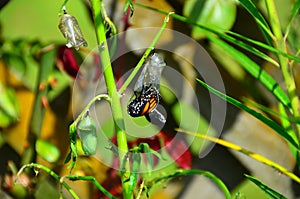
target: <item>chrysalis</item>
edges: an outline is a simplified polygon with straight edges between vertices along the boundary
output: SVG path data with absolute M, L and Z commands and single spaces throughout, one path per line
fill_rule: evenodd
M 69 48 L 74 47 L 77 51 L 81 45 L 85 47 L 87 46 L 87 43 L 84 38 L 81 31 L 77 21 L 75 17 L 69 14 L 66 13 L 65 12 L 61 18 L 59 25 L 59 28 L 63 35 L 67 40 L 67 42 L 66 46 Z
M 161 98 L 159 91 L 160 87 L 160 79 L 162 71 L 166 65 L 162 57 L 158 53 L 153 53 L 146 62 L 142 71 L 134 87 L 135 99 L 130 102 L 127 108 L 128 114 L 134 117 L 145 116 L 150 123 L 154 120 L 164 123 L 167 122 L 165 118 L 156 108 Z
M 96 125 L 93 119 L 93 118 L 88 115 L 87 115 L 80 121 L 77 127 L 77 132 L 82 144 L 82 148 L 85 154 L 88 155 L 92 155 L 96 154 L 98 139 L 96 133 Z

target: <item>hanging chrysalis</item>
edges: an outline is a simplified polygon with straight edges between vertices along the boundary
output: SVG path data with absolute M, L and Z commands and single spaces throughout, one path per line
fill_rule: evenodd
M 82 46 L 86 47 L 87 45 L 87 43 L 84 38 L 81 31 L 77 21 L 75 17 L 69 14 L 68 15 L 64 9 L 64 13 L 63 16 L 62 16 L 59 24 L 59 28 L 63 35 L 67 40 L 67 42 L 66 46 L 69 48 L 74 47 L 77 51 L 81 45 Z
M 158 53 L 153 53 L 148 59 L 145 64 L 143 70 L 140 75 L 135 85 L 134 89 L 135 99 L 130 102 L 128 106 L 128 113 L 133 117 L 146 116 L 147 120 L 151 122 L 153 118 L 163 123 L 167 122 L 165 118 L 156 108 L 161 98 L 159 91 L 160 87 L 160 79 L 162 71 L 166 65 L 162 57 Z
M 82 148 L 85 154 L 88 155 L 93 155 L 96 153 L 97 145 L 97 144 L 96 125 L 93 119 L 93 118 L 88 115 L 87 115 L 80 121 L 77 127 L 77 132 L 82 144 Z

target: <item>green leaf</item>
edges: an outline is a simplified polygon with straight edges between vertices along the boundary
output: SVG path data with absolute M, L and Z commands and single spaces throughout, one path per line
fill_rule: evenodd
M 83 118 L 79 123 L 77 127 L 77 131 L 79 136 L 82 143 L 82 148 L 85 154 L 88 155 L 92 155 L 96 154 L 97 145 L 98 141 L 97 140 L 96 129 L 96 125 L 92 117 L 88 116 L 83 117 Z
M 150 153 L 151 153 L 157 157 L 157 158 L 161 160 L 162 159 L 163 159 L 161 154 L 158 152 L 150 148 Z
M 151 149 L 147 143 L 141 143 L 139 146 L 141 152 L 145 153 L 146 158 L 147 162 L 147 166 L 149 175 L 151 175 L 153 168 L 153 159 L 151 151 Z
M 295 117 L 286 115 L 285 111 L 279 113 L 279 112 L 265 106 L 257 103 L 257 102 L 251 100 L 247 98 L 245 98 L 242 100 L 248 104 L 250 104 L 259 109 L 269 114 L 282 120 L 282 121 L 284 120 L 292 122 L 298 124 L 300 124 L 300 119 L 299 117 Z M 293 130 L 291 127 L 290 129 L 293 131 Z M 297 138 L 295 137 L 296 139 L 294 140 L 297 140 Z M 284 129 L 288 129 L 288 126 L 287 128 Z
M 292 145 L 299 151 L 299 146 L 291 136 L 279 125 L 271 119 L 252 109 L 243 104 L 239 101 L 222 93 L 215 89 L 211 87 L 202 81 L 198 79 L 197 81 L 204 87 L 222 99 L 227 101 L 229 103 L 247 112 L 267 125 L 275 131 L 282 137 L 286 140 Z
M 64 162 L 65 164 L 69 162 L 72 157 L 72 161 L 71 163 L 68 167 L 68 168 L 73 169 L 73 168 L 75 165 L 77 159 L 78 153 L 76 144 L 77 136 L 76 124 L 74 122 L 69 126 L 69 130 L 70 146 L 70 151 Z
M 64 164 L 66 164 L 70 161 L 72 156 L 72 152 L 70 151 L 67 156 L 64 162 Z
M 295 133 L 291 123 L 287 118 L 289 118 L 289 116 L 287 114 L 285 109 L 282 104 L 279 104 L 278 109 L 279 109 L 279 113 L 283 116 L 279 119 L 281 119 L 281 121 L 283 128 L 287 129 L 287 133 L 295 140 L 295 142 L 299 143 L 298 140 L 297 134 Z M 289 146 L 294 157 L 297 163 L 299 169 L 300 165 L 300 155 L 296 148 L 290 144 L 289 145 Z
M 138 179 L 140 166 L 141 164 L 141 154 L 138 152 L 134 152 L 132 155 L 132 168 L 129 179 L 129 191 L 132 193 L 136 187 Z
M 272 38 L 274 38 L 273 33 L 272 33 L 270 28 L 268 24 L 262 15 L 259 11 L 255 6 L 251 0 L 239 0 L 239 1 L 243 6 L 253 17 L 259 26 L 259 27 L 265 38 L 267 42 L 271 47 L 272 45 Z
M 126 14 L 128 7 L 130 8 L 130 12 L 131 12 L 130 16 L 132 16 L 134 12 L 134 8 L 132 0 L 126 0 L 126 2 L 124 6 L 123 13 Z
M 7 127 L 13 123 L 14 121 L 11 117 L 4 112 L 5 111 L 0 110 L 0 127 L 4 128 Z
M 285 37 L 287 37 L 289 44 L 293 50 L 297 50 L 298 52 L 299 44 L 299 28 L 300 24 L 298 19 L 297 16 L 298 13 L 300 8 L 300 0 L 297 0 L 294 4 L 293 8 L 291 12 L 291 15 L 288 22 L 285 33 Z M 299 54 L 299 52 L 296 53 Z M 290 3 L 292 3 L 291 1 Z
M 26 64 L 22 57 L 12 52 L 10 53 L 4 53 L 2 57 L 7 66 L 11 69 L 17 77 L 22 77 L 25 73 L 26 68 Z
M 249 175 L 245 175 L 247 179 L 254 183 L 256 185 L 262 190 L 266 193 L 272 198 L 277 199 L 285 199 L 287 198 L 273 189 L 264 184 L 257 179 Z
M 178 20 L 198 27 L 209 32 L 213 33 L 222 38 L 256 55 L 272 63 L 277 66 L 279 66 L 279 64 L 273 59 L 265 54 L 262 56 L 263 53 L 261 52 L 257 49 L 252 46 L 251 46 L 246 43 L 231 36 L 227 35 L 230 34 L 249 42 L 257 46 L 261 47 L 270 51 L 284 56 L 295 61 L 300 62 L 300 59 L 296 56 L 291 55 L 281 51 L 275 48 L 270 44 L 270 45 L 265 44 L 261 42 L 247 38 L 245 36 L 229 31 L 225 31 L 227 34 L 224 34 L 222 31 L 224 31 L 217 28 L 213 29 L 194 22 L 188 19 L 187 18 L 177 14 L 172 14 L 173 18 Z M 143 7 L 163 14 L 167 15 L 168 13 L 169 12 L 141 4 L 137 3 L 135 3 L 135 5 Z
M 292 9 L 290 18 L 287 28 L 286 32 L 287 32 L 289 31 L 290 25 L 295 18 L 298 13 L 298 12 L 300 8 L 300 0 L 297 0 L 294 4 L 293 9 Z
M 17 98 L 13 89 L 5 86 L 0 82 L 0 119 L 4 119 L 1 121 L 0 122 L 0 127 L 5 127 L 15 122 L 19 119 L 19 111 L 20 113 L 19 106 L 19 102 L 18 104 Z
M 231 35 L 232 35 L 238 38 L 242 39 L 255 45 L 265 49 L 271 52 L 282 55 L 287 58 L 288 58 L 297 62 L 300 62 L 300 59 L 296 56 L 283 52 L 271 46 L 256 40 L 251 39 L 237 33 L 230 31 L 226 31 L 226 32 L 228 35 L 219 36 L 221 37 L 232 43 L 237 45 L 248 51 L 253 53 L 269 62 L 274 64 L 274 65 L 279 67 L 279 65 L 274 59 L 264 54 L 263 56 L 259 55 L 264 53 L 259 52 L 259 53 L 252 52 L 251 48 L 252 49 L 253 48 L 254 51 L 259 51 L 255 48 L 254 48 L 239 40 L 232 38 L 234 37 L 228 36 Z
M 199 24 L 212 28 L 217 28 L 225 30 L 229 30 L 233 26 L 236 16 L 236 3 L 231 0 L 222 0 L 224 1 L 216 0 L 209 0 L 205 1 L 201 0 L 188 0 L 190 1 L 185 1 L 183 13 L 192 21 Z M 206 34 L 203 29 L 197 27 L 193 27 L 192 32 L 192 37 L 196 39 L 200 39 L 205 38 Z
M 213 58 L 215 60 L 229 73 L 231 77 L 239 81 L 240 82 L 244 81 L 244 79 L 247 73 L 246 72 L 234 58 L 225 50 L 219 46 L 211 42 L 209 46 L 209 53 Z
M 260 81 L 260 83 L 274 95 L 284 106 L 290 110 L 292 110 L 291 107 L 291 103 L 288 97 L 285 93 L 285 92 L 273 78 L 257 64 L 244 54 L 237 50 L 236 49 L 225 42 L 213 36 L 209 36 L 209 39 L 213 42 L 218 45 L 225 50 L 240 63 L 243 68 L 248 71 L 250 75 L 251 75 Z
M 295 181 L 295 182 L 300 183 L 300 178 L 290 171 L 284 167 L 278 164 L 263 156 L 252 151 L 246 150 L 248 149 L 243 148 L 238 145 L 225 140 L 224 140 L 214 137 L 184 130 L 182 129 L 178 129 L 177 127 L 176 131 L 187 134 L 187 135 L 191 135 L 198 138 L 205 139 L 223 146 L 229 149 L 231 149 L 246 155 L 262 163 L 267 165 L 272 168 L 273 168 L 279 172 L 289 177 Z
M 51 163 L 53 163 L 57 161 L 60 155 L 60 152 L 58 148 L 53 144 L 51 142 L 39 139 L 36 143 L 36 150 L 38 154 L 39 155 L 47 161 Z
M 34 101 L 33 110 L 32 116 L 30 124 L 30 128 L 33 134 L 40 138 L 40 134 L 43 122 L 45 111 L 45 106 L 41 103 L 43 99 L 47 99 L 48 89 L 48 78 L 54 67 L 54 63 L 56 58 L 57 53 L 56 49 L 53 49 L 53 50 L 42 53 L 40 59 L 40 65 L 38 73 L 38 81 L 37 81 L 39 85 L 36 85 L 35 89 L 36 93 Z M 42 85 L 46 86 L 45 87 L 45 88 L 41 90 L 37 89 Z

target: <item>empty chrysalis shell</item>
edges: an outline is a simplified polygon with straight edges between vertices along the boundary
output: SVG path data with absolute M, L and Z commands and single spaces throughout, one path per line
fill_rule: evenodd
M 79 123 L 77 127 L 77 132 L 82 144 L 82 148 L 85 154 L 88 155 L 95 155 L 97 147 L 97 140 L 96 129 L 96 125 L 92 117 L 91 117 L 87 115 L 87 116 L 82 119 Z
M 63 35 L 67 40 L 67 42 L 66 46 L 69 48 L 74 47 L 77 51 L 81 45 L 82 46 L 86 47 L 87 45 L 87 43 L 84 38 L 81 31 L 77 21 L 75 17 L 69 14 L 65 13 L 61 18 L 59 25 L 59 28 Z

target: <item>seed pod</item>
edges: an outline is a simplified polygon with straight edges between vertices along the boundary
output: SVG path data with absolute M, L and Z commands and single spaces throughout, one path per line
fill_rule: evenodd
M 97 147 L 97 140 L 96 129 L 96 125 L 94 121 L 90 116 L 86 116 L 80 121 L 77 127 L 77 132 L 81 141 L 83 150 L 86 155 L 95 155 Z
M 69 14 L 67 14 L 65 13 L 61 18 L 59 25 L 59 28 L 63 35 L 67 40 L 67 42 L 66 46 L 69 48 L 74 47 L 77 51 L 82 44 L 85 48 L 87 45 L 87 43 L 84 38 L 81 31 L 77 21 L 75 17 Z

